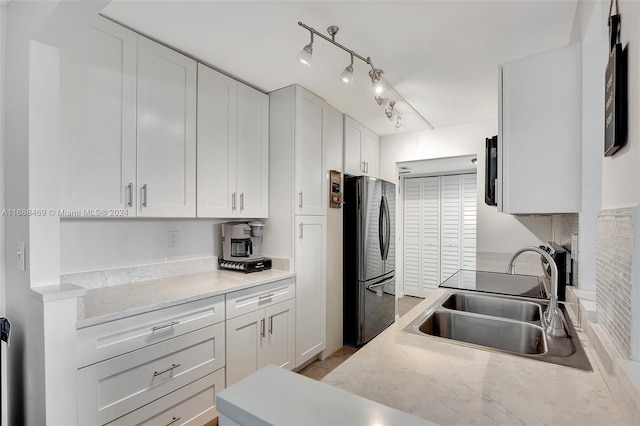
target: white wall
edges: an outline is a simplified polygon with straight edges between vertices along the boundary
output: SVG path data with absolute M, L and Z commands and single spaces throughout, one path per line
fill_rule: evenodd
M 492 120 L 457 126 L 446 127 L 424 131 L 385 136 L 380 140 L 380 172 L 383 179 L 397 183 L 396 168 L 397 162 L 465 155 L 477 155 L 478 191 L 477 227 L 477 252 L 511 253 L 523 246 L 540 244 L 551 239 L 551 217 L 517 217 L 497 212 L 496 207 L 487 206 L 484 201 L 485 138 L 497 134 L 497 120 Z
M 226 221 L 210 219 L 63 219 L 61 223 L 61 249 L 60 268 L 62 274 L 81 272 L 193 258 L 216 256 L 221 255 L 221 224 Z M 168 231 L 179 231 L 179 244 L 175 247 L 169 248 Z

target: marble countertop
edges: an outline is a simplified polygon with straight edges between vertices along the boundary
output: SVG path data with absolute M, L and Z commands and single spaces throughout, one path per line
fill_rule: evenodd
M 327 384 L 442 425 L 470 424 L 487 425 L 503 424 L 516 425 L 560 424 L 567 425 L 617 425 L 626 424 L 607 387 L 586 337 L 581 333 L 580 338 L 586 350 L 594 371 L 588 372 L 506 354 L 496 353 L 405 333 L 400 331 L 448 290 L 439 289 L 357 352 L 323 379 Z
M 272 269 L 254 273 L 245 274 L 232 271 L 218 270 L 175 276 L 134 283 L 86 290 L 86 295 L 78 299 L 78 318 L 76 328 L 82 328 L 117 319 L 213 296 L 219 295 L 296 276 L 291 272 Z

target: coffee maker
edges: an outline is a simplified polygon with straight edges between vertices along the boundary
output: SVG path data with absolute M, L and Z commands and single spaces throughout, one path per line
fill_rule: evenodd
M 253 272 L 271 268 L 271 260 L 264 258 L 261 253 L 261 245 L 263 222 L 248 222 L 250 223 L 238 222 L 230 222 L 222 224 L 222 239 L 223 253 L 219 261 L 220 268 L 248 272 Z

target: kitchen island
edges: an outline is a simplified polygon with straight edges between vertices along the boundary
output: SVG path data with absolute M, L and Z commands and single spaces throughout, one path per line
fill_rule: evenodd
M 579 337 L 585 347 L 594 371 L 588 372 L 529 359 L 463 346 L 438 339 L 407 334 L 401 330 L 449 290 L 439 289 L 397 321 L 324 378 L 323 382 L 371 400 L 442 425 L 463 424 L 493 425 L 498 424 L 620 425 L 626 424 L 607 387 L 586 337 L 582 332 Z

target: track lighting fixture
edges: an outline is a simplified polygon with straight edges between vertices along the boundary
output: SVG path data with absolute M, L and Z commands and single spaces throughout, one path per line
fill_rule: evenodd
M 384 70 L 375 67 L 370 57 L 365 57 L 335 41 L 335 37 L 339 30 L 338 26 L 328 26 L 327 31 L 329 37 L 308 26 L 298 21 L 298 25 L 309 31 L 311 38 L 310 43 L 303 48 L 297 56 L 300 62 L 306 66 L 311 66 L 313 49 L 314 35 L 316 35 L 350 54 L 350 64 L 344 69 L 340 75 L 341 80 L 347 84 L 353 83 L 354 73 L 354 57 L 359 59 L 364 62 L 370 67 L 369 76 L 373 86 L 374 98 L 378 105 L 382 106 L 389 98 L 393 99 L 385 110 L 385 114 L 391 122 L 396 115 L 396 128 L 401 128 L 401 116 L 399 115 L 398 104 L 402 104 L 402 112 L 405 112 L 405 106 L 426 123 L 429 128 L 435 128 L 384 79 Z M 382 95 L 388 92 L 391 93 L 383 98 Z
M 340 76 L 342 81 L 347 84 L 349 84 L 353 82 L 353 54 L 351 54 L 351 61 L 349 65 L 343 71 Z
M 310 43 L 303 48 L 298 54 L 297 57 L 300 62 L 304 65 L 308 67 L 310 67 L 312 63 L 313 43 L 313 38 L 314 36 L 312 32 L 311 35 Z

